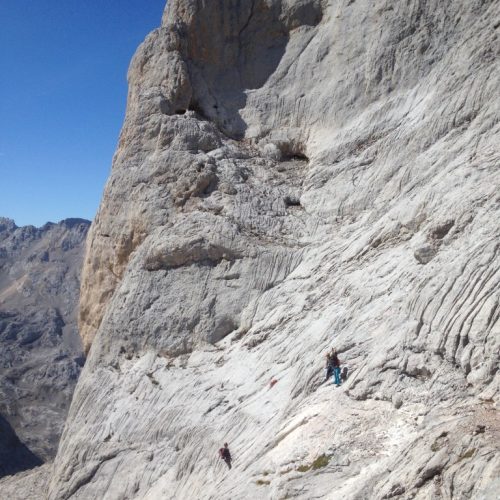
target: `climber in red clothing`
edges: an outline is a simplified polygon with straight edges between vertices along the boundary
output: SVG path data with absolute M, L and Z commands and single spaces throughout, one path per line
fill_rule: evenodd
M 231 464 L 232 458 L 227 443 L 224 443 L 224 447 L 219 449 L 219 454 L 220 458 L 224 460 L 226 463 L 229 469 L 231 469 L 232 465 Z

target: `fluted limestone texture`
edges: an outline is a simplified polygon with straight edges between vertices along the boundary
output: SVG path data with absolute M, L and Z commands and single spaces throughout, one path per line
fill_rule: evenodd
M 499 1 L 483 0 L 381 0 L 168 0 L 161 27 L 148 36 L 130 63 L 127 114 L 99 212 L 90 231 L 81 288 L 80 328 L 89 356 L 76 390 L 47 493 L 50 499 L 325 498 L 371 499 L 392 498 L 494 498 L 499 490 L 499 300 L 500 132 Z M 334 344 L 351 375 L 340 389 L 322 383 L 324 354 Z M 216 456 L 222 442 L 228 441 L 234 458 L 232 471 Z
M 28 468 L 54 458 L 79 373 L 84 361 L 82 346 L 77 329 L 77 312 L 81 271 L 85 238 L 91 222 L 81 219 L 66 219 L 58 224 L 48 223 L 39 229 L 32 226 L 17 227 L 12 220 L 0 218 L 0 476 Z

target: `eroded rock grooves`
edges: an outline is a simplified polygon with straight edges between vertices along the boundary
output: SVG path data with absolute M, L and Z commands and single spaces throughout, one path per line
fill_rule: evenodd
M 227 0 L 169 0 L 160 28 L 148 35 L 130 65 L 127 113 L 109 180 L 89 237 L 83 276 L 80 327 L 89 358 L 78 384 L 48 490 L 48 498 L 177 498 L 493 498 L 498 488 L 500 423 L 498 418 L 499 294 L 499 38 L 499 1 Z M 324 351 L 335 343 L 352 374 L 341 390 L 321 384 Z M 217 460 L 217 448 L 227 440 L 234 455 L 232 472 Z

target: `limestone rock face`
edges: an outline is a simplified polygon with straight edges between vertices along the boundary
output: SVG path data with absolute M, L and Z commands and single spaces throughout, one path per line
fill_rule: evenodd
M 18 227 L 10 219 L 0 218 L 0 439 L 4 440 L 0 457 L 0 475 L 21 470 L 54 458 L 75 385 L 84 359 L 76 322 L 79 291 L 79 277 L 83 258 L 84 242 L 90 222 L 79 219 L 68 219 L 56 224 L 49 223 L 39 229 L 32 226 Z M 7 442 L 17 451 L 8 452 Z
M 48 489 L 49 499 L 320 498 L 494 498 L 498 490 L 500 420 L 498 416 L 499 360 L 500 210 L 499 1 L 469 0 L 409 0 L 405 2 L 356 0 L 169 0 L 161 26 L 141 44 L 130 66 L 127 114 L 102 202 L 89 234 L 81 288 L 80 328 L 89 356 L 76 390 Z M 350 375 L 340 389 L 323 382 L 324 352 L 335 345 Z M 227 440 L 234 457 L 232 471 L 217 457 L 217 450 Z

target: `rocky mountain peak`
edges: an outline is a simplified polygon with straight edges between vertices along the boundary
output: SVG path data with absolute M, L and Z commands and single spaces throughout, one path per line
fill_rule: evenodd
M 2 233 L 9 233 L 15 230 L 17 227 L 14 221 L 14 220 L 8 218 L 2 217 L 0 217 L 0 235 L 2 235 Z

